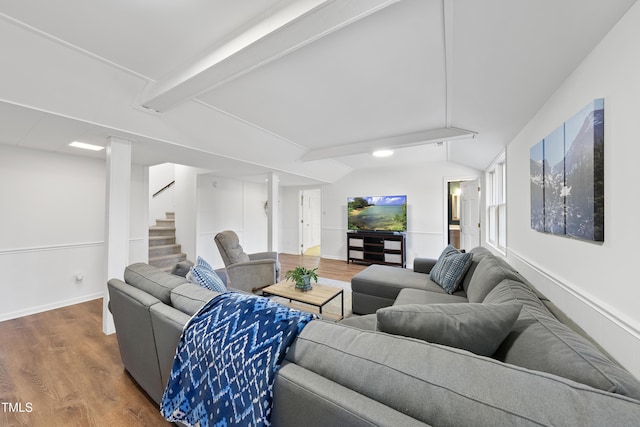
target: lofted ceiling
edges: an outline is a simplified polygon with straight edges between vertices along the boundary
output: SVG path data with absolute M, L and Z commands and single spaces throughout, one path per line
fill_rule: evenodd
M 148 165 L 170 162 L 196 166 L 224 176 L 247 178 L 275 170 L 285 186 L 331 182 L 357 168 L 449 161 L 484 170 L 636 0 L 542 0 L 534 2 L 499 0 L 248 0 L 110 0 L 65 0 L 65 8 L 48 0 L 0 1 L 0 144 L 98 157 L 105 153 L 81 153 L 67 146 L 73 139 L 105 146 L 110 136 L 132 140 L 133 162 Z M 396 148 L 395 156 L 383 159 L 371 157 L 374 148 Z

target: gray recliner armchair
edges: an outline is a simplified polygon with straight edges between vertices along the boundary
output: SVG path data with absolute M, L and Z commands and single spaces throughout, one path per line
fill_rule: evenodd
M 246 254 L 239 243 L 239 239 L 236 233 L 227 229 L 217 234 L 214 239 L 219 251 L 225 265 L 230 286 L 237 289 L 254 293 L 267 286 L 274 284 L 279 280 L 280 274 L 280 266 L 278 259 L 277 252 L 263 252 L 251 254 Z

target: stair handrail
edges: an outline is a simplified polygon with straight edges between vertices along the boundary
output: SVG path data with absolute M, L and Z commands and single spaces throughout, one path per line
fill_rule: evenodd
M 175 184 L 175 179 L 168 184 L 162 188 L 152 195 L 152 198 L 154 198 L 164 191 L 168 189 L 170 187 Z

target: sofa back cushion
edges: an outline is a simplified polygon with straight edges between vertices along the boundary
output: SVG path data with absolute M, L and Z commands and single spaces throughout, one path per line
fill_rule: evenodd
M 195 314 L 206 303 L 214 297 L 221 294 L 194 283 L 185 283 L 173 289 L 171 293 L 171 302 L 173 307 L 191 316 Z
M 194 265 L 193 261 L 188 260 L 185 260 L 178 262 L 173 268 L 171 272 L 172 275 L 180 276 L 182 277 L 186 277 L 190 270 Z
M 124 276 L 125 282 L 154 296 L 166 304 L 171 304 L 170 294 L 172 289 L 188 281 L 185 278 L 172 275 L 165 272 L 153 266 L 143 263 L 135 263 L 125 268 Z
M 510 279 L 518 281 L 518 275 L 510 265 L 493 255 L 487 254 L 482 257 L 478 263 L 469 282 L 466 291 L 469 302 L 474 303 L 479 303 L 483 301 L 488 293 L 499 283 L 506 279 Z
M 487 255 L 491 255 L 491 252 L 485 248 L 479 246 L 472 249 L 468 252 L 472 255 L 472 260 L 470 265 L 463 279 L 462 284 L 462 288 L 465 294 L 466 295 L 471 279 L 481 259 Z
M 511 304 L 515 302 L 522 304 L 523 308 L 510 333 L 504 340 L 493 357 L 501 361 L 526 368 L 550 373 L 566 378 L 603 390 L 628 396 L 640 400 L 640 383 L 628 372 L 609 359 L 584 338 L 554 317 L 544 306 L 531 288 L 520 282 L 505 280 L 493 289 L 484 300 L 485 303 Z

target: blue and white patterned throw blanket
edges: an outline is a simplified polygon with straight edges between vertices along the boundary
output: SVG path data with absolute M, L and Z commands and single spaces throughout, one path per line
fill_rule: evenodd
M 306 324 L 317 316 L 289 308 L 263 297 L 234 293 L 224 293 L 214 298 L 192 317 L 185 327 L 179 342 L 170 378 L 161 403 L 161 413 L 168 421 L 185 423 L 190 426 L 269 426 L 275 375 L 288 348 Z

